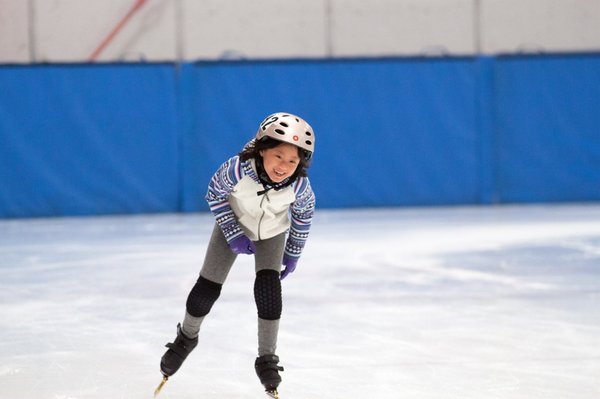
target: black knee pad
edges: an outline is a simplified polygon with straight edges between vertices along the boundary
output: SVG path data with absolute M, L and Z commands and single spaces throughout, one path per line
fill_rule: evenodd
M 282 307 L 282 297 L 281 284 L 278 271 L 268 269 L 266 270 L 262 270 L 257 273 L 254 286 L 254 295 L 259 318 L 267 320 L 277 320 L 281 317 Z
M 203 317 L 209 313 L 214 303 L 220 295 L 222 284 L 217 283 L 200 276 L 188 296 L 186 304 L 186 309 L 189 314 L 195 317 Z

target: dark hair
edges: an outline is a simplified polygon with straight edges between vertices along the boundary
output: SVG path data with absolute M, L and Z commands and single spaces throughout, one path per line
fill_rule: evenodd
M 284 142 L 267 137 L 265 137 L 259 141 L 253 140 L 244 147 L 238 154 L 241 161 L 246 161 L 250 159 L 258 159 L 262 161 L 261 151 L 274 148 L 286 142 Z M 306 159 L 304 152 L 301 148 L 297 147 L 300 160 L 298 165 L 294 173 L 291 177 L 292 181 L 299 177 L 304 177 L 308 175 L 307 170 L 310 165 L 310 161 Z

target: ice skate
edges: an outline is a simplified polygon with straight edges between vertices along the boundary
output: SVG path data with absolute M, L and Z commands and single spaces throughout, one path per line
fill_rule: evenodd
M 184 335 L 181 328 L 181 324 L 177 324 L 177 336 L 174 342 L 166 344 L 166 347 L 169 348 L 162 357 L 160 366 L 162 374 L 167 378 L 173 375 L 180 367 L 189 354 L 198 344 L 198 337 L 191 339 Z
M 265 355 L 257 358 L 255 362 L 255 369 L 258 376 L 267 393 L 271 393 L 277 395 L 277 388 L 282 380 L 279 371 L 283 371 L 285 369 L 278 365 L 279 357 L 275 355 Z

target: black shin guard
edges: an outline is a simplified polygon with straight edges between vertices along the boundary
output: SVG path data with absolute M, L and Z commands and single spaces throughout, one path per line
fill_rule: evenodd
M 202 317 L 207 315 L 220 295 L 222 284 L 217 283 L 200 276 L 188 296 L 186 304 L 186 309 L 189 314 L 195 317 Z
M 254 287 L 254 295 L 258 313 L 258 317 L 265 320 L 277 320 L 281 317 L 282 309 L 282 297 L 281 284 L 278 271 L 269 269 L 257 271 Z

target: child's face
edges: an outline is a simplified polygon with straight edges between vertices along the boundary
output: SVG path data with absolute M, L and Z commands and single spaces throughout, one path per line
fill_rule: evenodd
M 298 151 L 298 147 L 288 143 L 283 143 L 275 147 L 259 151 L 263 159 L 263 165 L 266 172 L 271 180 L 276 183 L 280 182 L 289 177 L 294 173 L 300 162 Z

